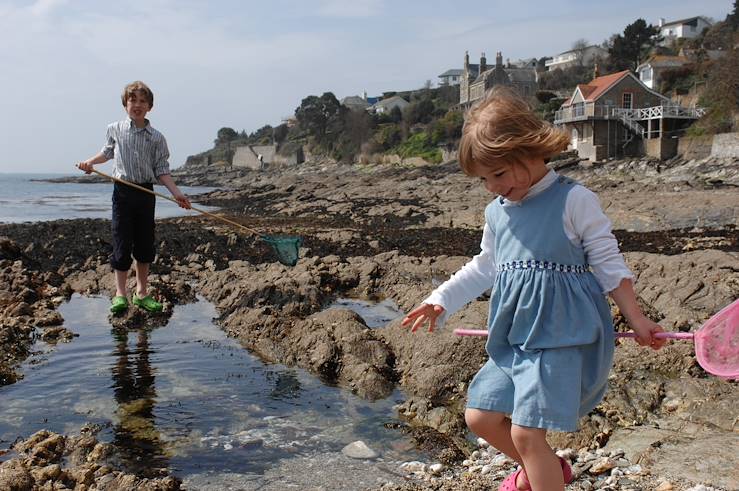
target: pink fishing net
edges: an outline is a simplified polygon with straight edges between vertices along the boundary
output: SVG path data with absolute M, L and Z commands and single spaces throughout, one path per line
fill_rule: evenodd
M 739 298 L 708 320 L 694 335 L 696 357 L 700 365 L 708 372 L 720 377 L 732 379 L 739 379 Z

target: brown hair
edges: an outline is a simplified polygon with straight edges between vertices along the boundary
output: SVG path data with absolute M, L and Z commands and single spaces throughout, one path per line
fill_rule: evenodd
M 121 96 L 122 103 L 124 107 L 127 105 L 128 98 L 131 98 L 134 93 L 138 92 L 146 98 L 149 103 L 150 107 L 153 107 L 154 97 L 153 93 L 147 85 L 141 81 L 135 81 L 128 84 L 124 89 Z
M 518 163 L 537 158 L 547 159 L 566 149 L 569 143 L 569 137 L 567 133 L 544 121 L 535 114 L 527 103 L 510 89 L 505 87 L 495 87 L 483 101 L 471 109 L 466 116 L 459 148 L 459 158 L 460 166 L 466 174 L 470 175 L 478 165 L 487 166 L 498 162 Z

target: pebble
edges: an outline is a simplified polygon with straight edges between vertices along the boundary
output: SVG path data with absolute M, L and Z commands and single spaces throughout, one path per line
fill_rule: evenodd
M 612 469 L 617 465 L 611 459 L 607 457 L 603 457 L 594 463 L 588 471 L 592 474 L 602 474 Z
M 344 447 L 341 452 L 345 455 L 351 458 L 358 459 L 376 459 L 379 455 L 378 453 L 368 447 L 362 440 L 356 441 L 349 444 Z
M 610 491 L 674 491 L 678 489 L 669 481 L 663 478 L 658 479 L 658 487 L 641 480 L 646 473 L 641 465 L 631 463 L 625 456 L 625 451 L 619 448 L 611 450 L 599 449 L 591 451 L 586 448 L 578 450 L 567 448 L 555 451 L 557 455 L 570 461 L 575 472 L 576 479 L 571 489 L 579 491 L 593 491 L 597 490 Z M 497 482 L 518 468 L 518 464 L 483 440 L 478 438 L 479 448 L 473 451 L 468 458 L 463 461 L 461 465 L 448 467 L 438 463 L 430 464 L 414 461 L 401 464 L 402 469 L 426 481 L 449 480 L 459 479 L 464 474 L 479 474 Z M 699 484 L 684 491 L 724 491 Z
M 402 463 L 400 467 L 407 472 L 412 473 L 421 473 L 425 472 L 426 468 L 426 464 L 418 461 L 413 461 L 409 462 Z

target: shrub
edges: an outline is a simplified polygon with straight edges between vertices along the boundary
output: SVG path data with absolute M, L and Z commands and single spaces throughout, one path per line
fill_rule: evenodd
M 441 151 L 436 147 L 432 145 L 429 135 L 425 132 L 420 132 L 413 135 L 394 149 L 397 154 L 403 158 L 416 157 L 420 157 L 429 162 L 436 163 L 440 163 L 442 159 Z
M 464 120 L 462 112 L 458 111 L 449 111 L 441 118 L 432 123 L 431 128 L 431 144 L 436 145 L 443 143 L 453 141 L 461 137 Z

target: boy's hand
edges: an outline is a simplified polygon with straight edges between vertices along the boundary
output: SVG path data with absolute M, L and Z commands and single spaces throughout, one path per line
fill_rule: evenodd
M 643 315 L 629 322 L 633 330 L 637 335 L 636 342 L 642 346 L 648 346 L 655 350 L 660 349 L 666 343 L 666 339 L 655 338 L 653 334 L 664 331 L 661 326 Z
M 187 196 L 182 193 L 178 191 L 178 192 L 173 193 L 173 197 L 177 202 L 180 207 L 187 209 L 191 209 L 191 205 L 190 201 L 187 197 Z
M 95 166 L 91 163 L 87 162 L 79 162 L 77 165 L 78 168 L 83 171 L 87 174 L 91 173 L 94 167 Z
M 436 319 L 444 313 L 444 308 L 439 305 L 426 304 L 424 303 L 414 309 L 405 317 L 401 323 L 401 326 L 407 327 L 412 321 L 411 332 L 415 332 L 420 327 L 424 325 L 426 321 L 429 321 L 429 332 L 433 331 L 433 330 L 436 325 Z

